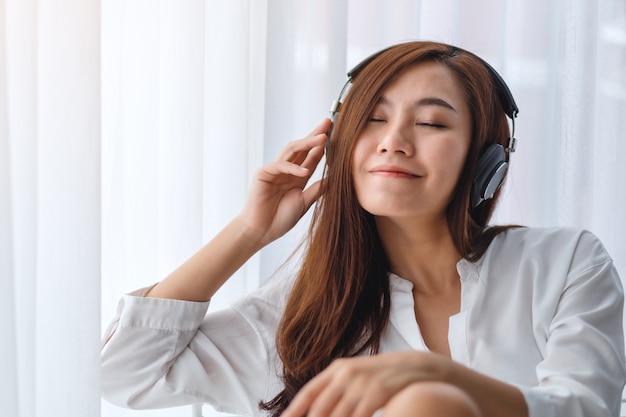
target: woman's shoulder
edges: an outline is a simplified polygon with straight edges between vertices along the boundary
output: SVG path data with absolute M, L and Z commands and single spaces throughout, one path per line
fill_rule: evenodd
M 530 294 L 542 294 L 542 299 L 556 302 L 564 291 L 575 286 L 585 285 L 590 288 L 600 284 L 609 292 L 621 293 L 620 278 L 610 256 L 596 235 L 586 229 L 567 227 L 524 227 L 508 229 L 494 238 L 485 254 L 474 266 L 480 281 L 493 292 L 499 290 L 525 298 Z
M 568 247 L 578 248 L 582 247 L 591 249 L 594 248 L 603 248 L 600 239 L 592 232 L 584 228 L 568 227 L 514 227 L 506 230 L 499 234 L 494 240 L 495 245 L 492 246 L 508 249 L 536 250 L 547 250 L 556 249 L 560 251 Z
M 569 273 L 574 274 L 583 269 L 608 262 L 611 258 L 599 238 L 593 233 L 583 228 L 567 227 L 521 227 L 508 229 L 500 234 L 493 240 L 485 257 L 491 260 L 505 260 L 512 263 L 535 263 L 560 265 L 569 269 Z

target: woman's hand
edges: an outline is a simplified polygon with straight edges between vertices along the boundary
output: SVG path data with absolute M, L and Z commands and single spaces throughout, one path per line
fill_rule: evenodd
M 377 410 L 381 408 L 396 394 L 413 383 L 423 381 L 443 381 L 448 372 L 449 367 L 454 366 L 452 361 L 442 356 L 430 352 L 408 351 L 374 356 L 339 359 L 333 362 L 329 367 L 314 378 L 300 390 L 281 417 L 329 417 L 357 416 L 370 417 Z
M 326 119 L 306 137 L 289 143 L 275 161 L 257 170 L 253 179 L 245 206 L 239 217 L 251 235 L 263 246 L 268 244 L 289 231 L 321 195 L 321 183 L 318 181 L 305 188 L 315 169 L 323 156 L 326 137 L 326 133 L 330 127 L 330 120 Z
M 242 212 L 204 246 L 183 264 L 150 290 L 146 296 L 193 301 L 205 301 L 211 299 L 215 293 L 254 253 L 292 228 L 313 203 L 321 195 L 321 184 L 317 182 L 305 189 L 306 185 L 323 155 L 326 137 L 325 132 L 330 128 L 330 120 L 326 119 L 305 138 L 288 144 L 277 160 L 258 170 L 254 177 L 247 201 Z

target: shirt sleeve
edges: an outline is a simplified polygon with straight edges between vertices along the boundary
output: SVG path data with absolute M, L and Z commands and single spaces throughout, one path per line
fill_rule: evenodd
M 621 398 L 626 376 L 624 352 L 623 315 L 623 289 L 617 272 L 601 244 L 592 234 L 585 232 L 581 237 L 569 268 L 569 273 L 553 318 L 550 324 L 545 359 L 537 366 L 538 387 L 519 387 L 526 399 L 529 410 L 529 417 L 616 417 L 620 415 Z
M 220 411 L 236 414 L 258 414 L 258 400 L 267 399 L 268 379 L 271 358 L 266 335 L 245 313 L 254 310 L 264 311 L 262 306 L 250 307 L 249 303 L 256 303 L 253 297 L 237 303 L 238 308 L 230 308 L 206 314 L 210 302 L 195 302 L 141 297 L 147 291 L 143 290 L 123 297 L 118 308 L 118 314 L 105 334 L 101 366 L 103 399 L 123 407 L 138 409 L 170 407 L 198 403 L 208 403 Z

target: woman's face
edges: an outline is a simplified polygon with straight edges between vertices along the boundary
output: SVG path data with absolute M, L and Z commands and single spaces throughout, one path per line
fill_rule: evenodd
M 353 166 L 352 172 L 357 198 L 364 209 L 375 216 L 398 217 L 421 217 L 444 216 L 464 164 L 470 143 L 471 129 L 471 119 L 470 112 L 461 88 L 450 69 L 436 62 L 423 62 L 409 68 L 400 74 L 383 92 L 355 145 L 352 157 Z

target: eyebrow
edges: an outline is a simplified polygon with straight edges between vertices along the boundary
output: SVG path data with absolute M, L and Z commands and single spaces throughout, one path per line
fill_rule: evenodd
M 440 98 L 434 97 L 424 97 L 414 102 L 413 106 L 417 108 L 417 107 L 430 106 L 438 106 L 443 107 L 458 113 L 456 109 L 452 105 L 446 101 Z M 382 95 L 379 99 L 377 104 L 386 105 L 391 104 L 387 98 Z

